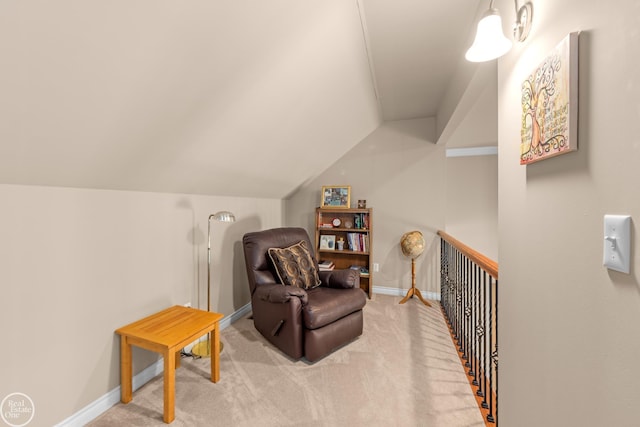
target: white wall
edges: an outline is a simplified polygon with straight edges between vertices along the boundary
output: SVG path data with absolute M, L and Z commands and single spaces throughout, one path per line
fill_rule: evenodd
M 640 152 L 640 59 L 637 54 L 640 43 L 640 2 L 633 0 L 602 2 L 536 0 L 534 4 L 534 21 L 531 36 L 499 61 L 499 175 L 500 295 L 499 306 L 500 384 L 500 423 L 504 426 L 636 426 L 640 417 L 640 394 L 637 365 L 640 354 L 640 296 L 637 223 L 640 219 L 640 199 L 638 195 Z M 520 94 L 520 83 L 569 32 L 581 30 L 579 55 L 579 151 L 526 166 L 519 166 Z M 629 275 L 606 270 L 602 265 L 603 235 L 603 215 L 608 214 L 632 214 L 632 269 Z M 513 22 L 513 2 L 503 0 L 496 2 L 506 23 Z
M 8 185 L 0 185 L 0 284 L 2 291 L 0 302 L 0 324 L 2 328 L 2 350 L 0 354 L 0 399 L 14 392 L 22 392 L 31 397 L 36 407 L 34 425 L 52 425 L 66 418 L 119 385 L 119 341 L 114 329 L 171 305 L 188 303 L 206 309 L 207 241 L 207 216 L 221 209 L 235 212 L 237 222 L 230 224 L 212 222 L 212 309 L 228 315 L 250 302 L 241 244 L 242 235 L 248 231 L 282 225 L 282 201 L 273 199 L 258 199 Z M 158 358 L 153 354 L 137 348 L 134 352 L 134 371 L 138 372 Z

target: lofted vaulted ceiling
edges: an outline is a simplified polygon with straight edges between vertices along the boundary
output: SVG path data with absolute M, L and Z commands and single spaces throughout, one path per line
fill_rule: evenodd
M 63 2 L 10 0 L 2 4 L 0 22 L 0 183 L 281 198 L 332 164 L 386 120 L 434 116 L 465 47 L 478 5 L 467 0 L 281 0 L 88 2 L 84 0 L 68 0 Z
M 470 31 L 473 26 L 478 2 L 463 0 L 436 1 L 432 0 L 363 0 L 367 31 L 380 101 L 383 120 L 395 120 L 434 116 L 437 112 L 450 80 L 463 56 Z

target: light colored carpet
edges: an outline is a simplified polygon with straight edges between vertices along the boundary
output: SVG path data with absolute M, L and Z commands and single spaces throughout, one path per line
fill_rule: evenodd
M 397 304 L 401 298 L 375 294 L 364 309 L 364 332 L 362 336 L 314 364 L 292 360 L 273 347 L 256 331 L 250 318 L 243 318 L 224 330 L 221 335 L 225 347 L 221 357 L 221 380 L 216 385 L 209 380 L 210 360 L 184 358 L 176 376 L 176 418 L 172 426 L 302 426 L 306 427 L 335 426 L 413 426 L 435 427 L 485 426 L 450 336 L 438 304 L 429 309 L 414 298 L 403 305 Z M 134 392 L 132 402 L 126 405 L 118 403 L 88 425 L 95 427 L 108 426 L 162 426 L 163 397 L 162 374 Z

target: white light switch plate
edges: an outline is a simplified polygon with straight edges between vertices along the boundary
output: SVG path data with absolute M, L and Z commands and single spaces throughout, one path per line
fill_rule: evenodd
M 604 248 L 603 265 L 610 269 L 628 274 L 630 270 L 630 245 L 631 217 L 627 215 L 604 215 Z

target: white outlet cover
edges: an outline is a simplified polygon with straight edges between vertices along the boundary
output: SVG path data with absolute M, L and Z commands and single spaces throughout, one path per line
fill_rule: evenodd
M 630 247 L 631 217 L 628 215 L 604 215 L 604 234 L 603 239 L 604 243 L 603 250 L 603 264 L 609 269 L 629 274 L 630 270 Z

